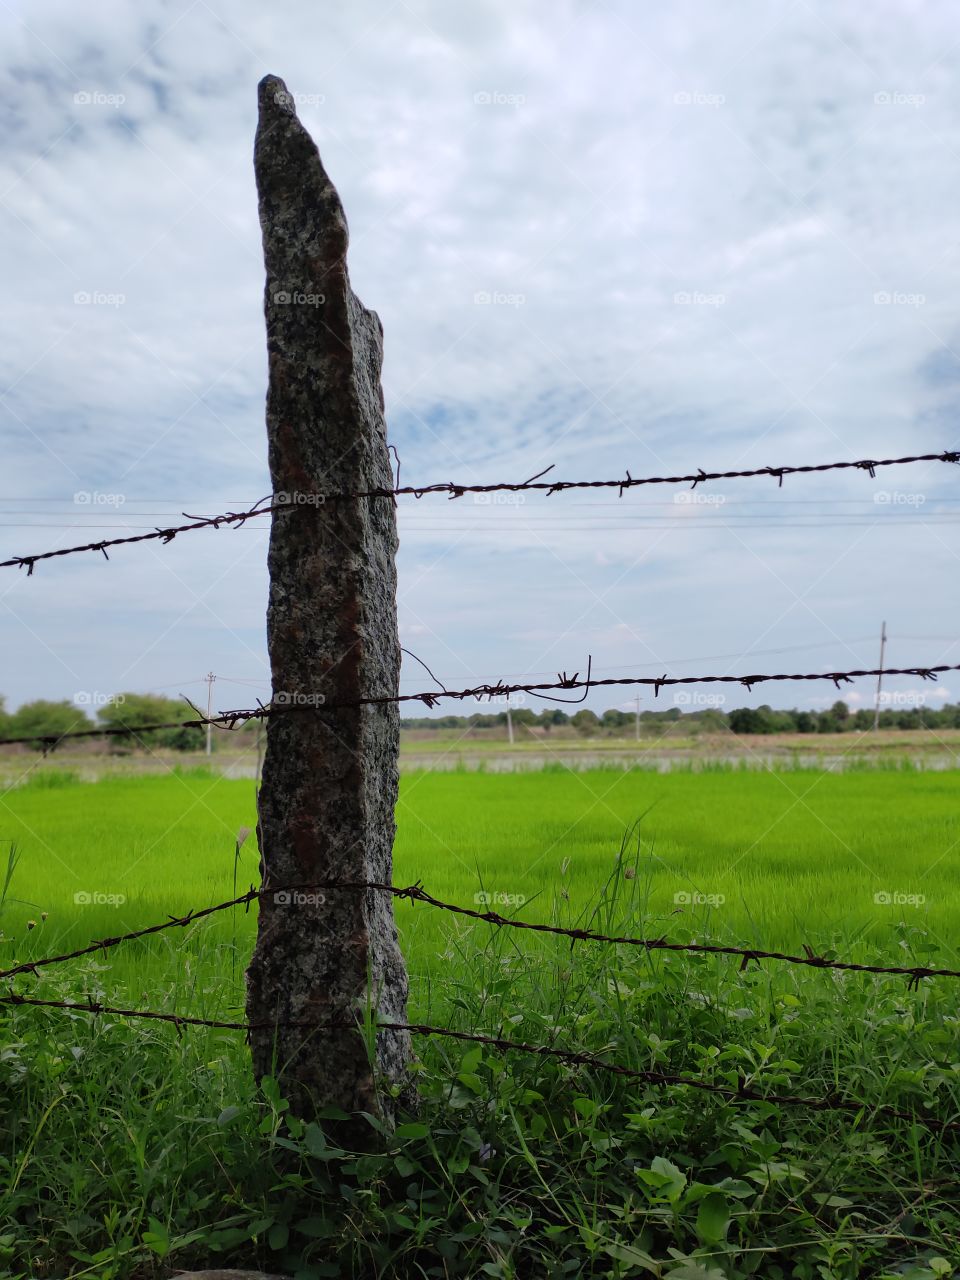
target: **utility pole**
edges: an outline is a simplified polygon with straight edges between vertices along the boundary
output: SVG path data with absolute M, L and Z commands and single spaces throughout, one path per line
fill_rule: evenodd
M 213 672 L 209 672 L 204 679 L 208 685 L 207 716 L 208 722 L 211 718 L 213 713 L 213 687 L 216 677 Z M 212 754 L 212 726 L 209 722 L 206 726 L 206 745 L 205 752 L 208 757 Z
M 506 711 L 509 744 L 514 746 L 514 734 L 511 711 L 509 699 L 509 694 L 507 698 Z
M 639 743 L 641 738 L 640 727 L 640 696 L 639 692 L 636 696 L 636 708 L 635 723 L 636 739 Z
M 876 693 L 874 723 L 873 728 L 875 732 L 879 730 L 879 721 L 881 701 L 882 674 L 878 676 Z M 878 665 L 881 672 L 883 668 L 886 642 L 887 637 L 884 620 L 881 629 L 880 656 Z

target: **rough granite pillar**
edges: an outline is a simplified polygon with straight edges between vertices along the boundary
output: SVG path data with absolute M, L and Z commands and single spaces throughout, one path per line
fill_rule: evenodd
M 382 325 L 353 294 L 346 269 L 348 233 L 341 202 L 281 80 L 270 75 L 260 83 L 255 167 L 267 279 L 265 303 L 269 372 L 266 414 L 273 499 L 286 507 L 272 517 L 267 631 L 276 714 L 268 718 L 258 826 L 264 884 L 255 951 L 248 972 L 247 1018 L 274 1028 L 250 1032 L 255 1074 L 280 1073 L 282 1090 L 303 1117 L 326 1103 L 392 1118 L 391 1098 L 374 1083 L 404 1084 L 410 1044 L 406 1033 L 378 1032 L 374 1064 L 358 1031 L 310 1031 L 283 1024 L 354 1021 L 369 1002 L 384 1021 L 406 1021 L 407 981 L 389 894 L 337 888 L 286 890 L 333 880 L 391 882 L 400 718 L 397 705 L 324 710 L 326 704 L 397 693 L 400 655 L 396 615 L 396 520 L 390 500 L 329 500 L 329 494 L 392 486 L 381 390 Z

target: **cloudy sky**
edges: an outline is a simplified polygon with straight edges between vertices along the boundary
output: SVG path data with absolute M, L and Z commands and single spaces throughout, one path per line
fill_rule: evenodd
M 938 0 L 682 3 L 359 0 L 349 5 L 209 0 L 0 1 L 2 289 L 0 559 L 249 504 L 266 494 L 262 262 L 252 161 L 257 81 L 268 72 L 283 76 L 342 196 L 350 225 L 353 288 L 384 322 L 386 414 L 406 482 L 522 480 L 549 464 L 565 479 L 816 462 L 957 448 L 960 383 L 960 76 L 960 16 Z M 654 487 L 617 498 L 587 491 L 515 503 L 432 500 L 400 504 L 401 638 L 450 686 L 584 669 L 590 653 L 597 675 L 830 669 L 875 664 L 881 619 L 889 624 L 891 665 L 960 662 L 960 471 L 941 464 L 878 472 L 727 483 L 691 495 Z M 12 568 L 0 584 L 4 692 L 9 703 L 141 689 L 203 697 L 202 675 L 217 672 L 217 707 L 245 706 L 270 691 L 264 638 L 266 523 L 227 530 L 43 564 L 32 578 Z M 821 706 L 833 689 L 787 684 L 734 701 Z M 431 685 L 413 663 L 403 669 L 405 692 Z M 593 696 L 597 711 L 629 695 Z M 934 702 L 958 696 L 947 679 Z

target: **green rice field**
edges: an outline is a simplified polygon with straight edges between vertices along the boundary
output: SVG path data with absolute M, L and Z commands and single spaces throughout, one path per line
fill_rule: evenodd
M 472 907 L 484 892 L 490 909 L 531 920 L 577 917 L 607 881 L 623 849 L 630 870 L 632 911 L 678 938 L 703 932 L 759 947 L 832 947 L 858 956 L 902 952 L 903 923 L 949 954 L 960 937 L 960 772 L 863 769 L 831 774 L 813 770 L 750 771 L 727 768 L 664 774 L 616 769 L 575 772 L 557 767 L 523 774 L 415 773 L 402 776 L 395 858 L 395 884 L 421 882 L 434 896 Z M 258 882 L 255 836 L 248 837 L 235 860 L 236 833 L 255 824 L 254 785 L 197 770 L 161 777 L 130 777 L 83 785 L 55 772 L 0 797 L 0 841 L 17 845 L 18 860 L 9 894 L 3 921 L 5 959 L 18 959 L 123 932 L 226 899 Z M 408 961 L 413 972 L 428 971 L 456 920 L 401 901 L 397 912 Z M 143 983 L 177 956 L 177 936 L 165 935 L 103 957 L 113 974 Z M 210 920 L 203 930 L 221 939 L 236 938 L 241 959 L 253 940 L 252 914 Z

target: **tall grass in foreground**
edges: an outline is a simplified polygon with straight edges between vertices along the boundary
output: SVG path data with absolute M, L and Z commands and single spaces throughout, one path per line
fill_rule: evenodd
M 882 1103 L 944 1120 L 960 1117 L 957 987 L 936 981 L 910 992 L 897 980 L 769 966 L 740 971 L 735 961 L 578 943 L 458 920 L 416 988 L 410 1017 L 457 1029 L 594 1052 L 623 1065 L 784 1093 L 862 1098 L 863 1112 L 854 1116 L 755 1102 L 732 1103 L 686 1088 L 661 1088 L 522 1054 L 419 1037 L 414 1075 L 423 1106 L 391 1135 L 371 1130 L 372 1150 L 351 1153 L 335 1145 L 335 1113 L 307 1125 L 288 1115 L 281 1078 L 254 1088 L 242 1035 L 0 1005 L 0 1270 L 7 1277 L 152 1278 L 186 1266 L 255 1266 L 306 1280 L 328 1277 L 671 1277 L 675 1280 L 913 1278 L 953 1275 L 960 1219 L 955 1187 L 957 1136 L 936 1137 L 919 1123 L 888 1119 L 873 1110 Z M 177 937 L 164 985 L 143 994 L 150 1006 L 213 1018 L 242 1018 L 242 984 L 229 978 L 235 949 L 203 921 Z M 676 917 L 651 912 L 640 829 L 632 827 L 599 890 L 586 902 L 557 893 L 550 914 L 560 924 L 651 935 L 675 928 Z M 53 997 L 112 996 L 110 968 L 89 963 L 18 980 L 18 990 Z M 905 931 L 906 954 L 930 939 Z M 692 922 L 701 935 L 710 934 L 710 916 Z

